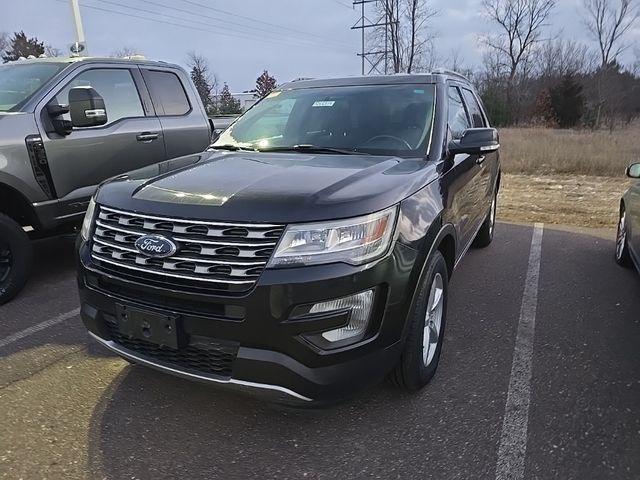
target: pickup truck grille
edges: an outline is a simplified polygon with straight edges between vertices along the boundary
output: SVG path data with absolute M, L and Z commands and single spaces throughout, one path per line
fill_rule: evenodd
M 224 223 L 151 216 L 99 206 L 91 249 L 92 260 L 104 270 L 155 283 L 160 283 L 181 290 L 191 287 L 222 290 L 243 291 L 249 290 L 257 281 L 284 230 L 283 225 Z M 135 246 L 136 239 L 149 234 L 164 235 L 172 239 L 178 246 L 177 252 L 168 258 L 150 257 L 138 251 Z

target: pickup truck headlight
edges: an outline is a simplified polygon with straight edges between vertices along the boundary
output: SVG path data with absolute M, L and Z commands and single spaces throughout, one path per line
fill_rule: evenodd
M 386 254 L 392 241 L 397 213 L 397 205 L 382 211 L 369 215 L 343 220 L 336 220 L 309 224 L 291 225 L 287 227 L 277 248 L 269 263 L 269 267 L 322 264 L 342 262 L 354 265 L 360 265 L 378 259 Z
M 80 234 L 84 242 L 88 241 L 90 232 L 92 227 L 96 204 L 93 197 L 92 197 L 90 201 L 86 212 L 84 218 L 82 225 Z

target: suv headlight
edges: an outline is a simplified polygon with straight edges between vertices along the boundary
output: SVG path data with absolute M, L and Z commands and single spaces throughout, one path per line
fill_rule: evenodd
M 369 215 L 343 220 L 336 220 L 309 224 L 291 225 L 287 227 L 268 265 L 269 267 L 322 264 L 340 262 L 356 265 L 363 264 L 378 259 L 386 254 L 392 241 L 397 213 L 397 205 L 382 211 Z
M 93 223 L 93 219 L 95 211 L 96 204 L 93 196 L 90 201 L 86 212 L 84 218 L 82 225 L 80 234 L 84 242 L 88 241 L 91 229 Z

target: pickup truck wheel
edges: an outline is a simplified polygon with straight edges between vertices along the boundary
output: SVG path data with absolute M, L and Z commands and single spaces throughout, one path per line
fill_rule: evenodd
M 400 360 L 390 375 L 391 382 L 408 391 L 417 391 L 424 387 L 432 378 L 435 374 L 438 364 L 443 341 L 446 320 L 448 281 L 448 272 L 445 260 L 439 251 L 436 251 L 429 260 L 423 280 L 414 305 L 409 315 L 410 329 Z
M 619 221 L 617 229 L 615 257 L 616 261 L 619 265 L 627 267 L 631 266 L 631 260 L 629 252 L 626 219 L 626 213 L 623 205 L 620 211 Z
M 495 228 L 495 222 L 497 206 L 497 194 L 494 194 L 489 212 L 486 217 L 472 244 L 476 248 L 483 248 L 488 246 L 492 241 Z
M 30 240 L 20 225 L 4 214 L 0 214 L 0 306 L 10 300 L 20 291 L 27 281 L 31 269 L 32 259 L 32 248 Z

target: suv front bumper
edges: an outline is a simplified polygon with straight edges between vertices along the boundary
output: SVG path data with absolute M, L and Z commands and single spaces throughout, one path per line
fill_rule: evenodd
M 194 293 L 170 290 L 101 271 L 91 261 L 88 245 L 79 241 L 78 280 L 82 306 L 81 318 L 93 338 L 116 353 L 132 361 L 185 378 L 206 382 L 239 390 L 249 390 L 279 402 L 290 403 L 323 403 L 338 400 L 381 381 L 396 363 L 402 350 L 406 319 L 420 269 L 413 268 L 419 256 L 415 250 L 397 242 L 390 255 L 374 264 L 357 267 L 341 264 L 296 268 L 265 270 L 254 288 L 241 296 Z M 233 356 L 228 370 L 220 372 L 205 371 L 190 364 L 176 362 L 174 352 L 159 356 L 150 348 L 140 349 L 113 329 L 121 305 L 177 318 L 189 342 L 188 348 L 210 342 L 220 343 L 228 356 Z M 323 350 L 304 338 L 305 334 L 324 331 L 337 327 L 335 317 L 317 316 L 302 321 L 291 318 L 296 307 L 343 297 L 374 288 L 375 294 L 369 329 L 365 338 L 354 344 L 331 350 Z M 223 354 L 214 353 L 214 360 Z

